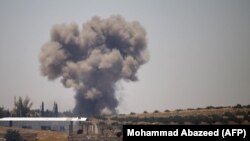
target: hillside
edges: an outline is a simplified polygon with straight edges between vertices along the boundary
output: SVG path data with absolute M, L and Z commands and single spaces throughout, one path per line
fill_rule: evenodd
M 135 113 L 130 113 L 130 115 L 121 115 L 113 116 L 108 118 L 110 123 L 113 124 L 206 124 L 210 125 L 217 124 L 250 124 L 250 105 L 246 106 L 236 105 L 237 106 L 229 107 L 231 106 L 225 107 L 214 107 L 210 106 L 205 108 L 189 109 L 178 109 L 174 111 L 165 110 L 164 112 L 157 111 L 157 110 L 152 113 L 145 112 L 137 114 Z
M 177 125 L 216 125 L 221 124 L 226 125 L 239 124 L 250 125 L 250 105 L 245 106 L 237 105 L 232 107 L 231 106 L 225 107 L 215 107 L 209 106 L 205 108 L 189 109 L 179 109 L 172 111 L 166 110 L 162 112 L 158 111 L 157 110 L 151 113 L 145 111 L 142 113 L 135 113 L 131 112 L 130 114 L 126 115 L 123 114 L 103 117 L 97 117 L 89 118 L 88 123 L 92 123 L 99 126 L 100 130 L 104 129 L 104 132 L 98 136 L 99 138 L 104 137 L 112 137 L 116 135 L 117 131 L 122 130 L 122 125 L 127 124 L 142 124 L 155 125 L 159 124 L 172 125 L 172 124 Z M 39 130 L 25 129 L 14 128 L 4 127 L 0 127 L 0 141 L 8 129 L 18 130 L 23 137 L 29 139 L 29 141 L 35 140 L 40 141 L 67 141 L 68 133 L 64 133 L 60 132 Z M 82 135 L 76 135 L 76 137 L 84 138 Z M 96 135 L 92 137 L 97 137 Z

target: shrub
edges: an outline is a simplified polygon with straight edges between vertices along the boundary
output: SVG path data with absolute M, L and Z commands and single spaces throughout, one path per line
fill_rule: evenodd
M 218 106 L 213 108 L 217 109 L 223 109 L 225 107 L 221 106 Z
M 8 109 L 7 111 L 4 107 L 0 107 L 0 118 L 5 117 L 11 116 L 10 115 L 10 113 Z
M 236 111 L 235 114 L 238 115 L 244 115 L 246 113 L 243 111 Z
M 159 113 L 159 111 L 157 110 L 155 110 L 154 113 Z
M 135 115 L 137 113 L 131 112 L 130 115 Z
M 183 117 L 177 115 L 173 117 L 173 121 L 179 124 L 184 124 L 184 122 L 185 122 Z
M 250 122 L 250 115 L 245 114 L 244 116 L 244 120 L 248 120 L 246 121 Z
M 216 115 L 218 114 L 214 114 L 209 116 L 210 118 L 210 120 L 208 120 L 212 123 L 210 124 L 213 124 L 217 122 L 224 122 L 225 121 L 222 116 Z
M 233 108 L 242 108 L 242 105 L 240 104 L 236 104 L 238 105 L 233 106 Z
M 206 109 L 214 109 L 216 107 L 211 106 L 207 106 Z
M 179 112 L 177 111 L 184 111 L 181 109 L 176 109 L 175 111 Z
M 244 107 L 249 108 L 250 108 L 250 105 L 247 105 Z
M 13 130 L 9 129 L 6 131 L 6 135 L 5 133 L 4 137 L 6 140 L 7 141 L 22 141 L 23 140 L 20 134 L 17 130 Z
M 227 116 L 229 121 L 233 121 L 237 123 L 240 123 L 241 122 L 240 119 L 237 118 L 236 115 L 232 114 L 234 113 L 227 112 L 226 111 L 225 116 Z
M 163 112 L 169 112 L 171 111 L 167 109 Z

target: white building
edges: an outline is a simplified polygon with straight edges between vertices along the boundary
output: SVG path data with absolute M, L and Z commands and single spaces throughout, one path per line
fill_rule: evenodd
M 65 131 L 67 132 L 71 130 L 72 132 L 73 130 L 75 131 L 79 129 L 79 126 L 81 122 L 85 122 L 87 119 L 88 118 L 78 117 L 37 117 L 7 117 L 5 118 L 0 118 L 0 126 L 10 127 L 25 128 L 33 129 L 46 130 Z M 70 129 L 71 128 L 73 129 Z

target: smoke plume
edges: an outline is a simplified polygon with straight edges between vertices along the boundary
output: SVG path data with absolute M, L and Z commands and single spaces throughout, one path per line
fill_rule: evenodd
M 79 29 L 76 23 L 66 24 L 61 24 L 53 26 L 51 32 L 51 40 L 46 43 L 42 46 L 39 58 L 41 65 L 41 73 L 50 80 L 60 78 L 63 85 L 68 88 L 73 88 L 76 92 L 75 98 L 76 102 L 74 112 L 79 115 L 90 116 L 104 114 L 112 114 L 116 112 L 116 108 L 119 103 L 115 95 L 115 85 L 119 80 L 132 81 L 136 81 L 137 77 L 136 74 L 141 65 L 142 65 L 148 61 L 148 57 L 146 49 L 147 44 L 146 37 L 146 30 L 137 22 L 127 22 L 122 16 L 112 16 L 105 19 L 94 17 L 83 25 L 82 30 Z

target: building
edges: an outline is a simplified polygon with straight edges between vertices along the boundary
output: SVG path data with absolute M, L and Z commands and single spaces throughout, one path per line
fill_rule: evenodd
M 78 130 L 81 124 L 87 120 L 87 118 L 79 117 L 37 117 L 8 117 L 4 118 L 0 118 L 0 126 L 10 127 L 25 128 L 31 129 L 46 130 L 63 131 L 68 132 L 72 132 Z
M 110 125 L 103 121 L 95 120 L 90 120 L 86 118 L 80 117 L 57 117 L 59 118 L 51 117 L 31 117 L 33 118 L 25 117 L 8 117 L 4 118 L 0 118 L 0 126 L 11 127 L 24 128 L 42 130 L 51 130 L 55 131 L 68 132 L 68 141 L 83 141 L 81 140 L 90 141 L 97 141 L 102 140 L 117 141 L 121 141 L 122 139 L 122 134 L 121 127 Z M 26 134 L 22 134 L 23 137 Z

